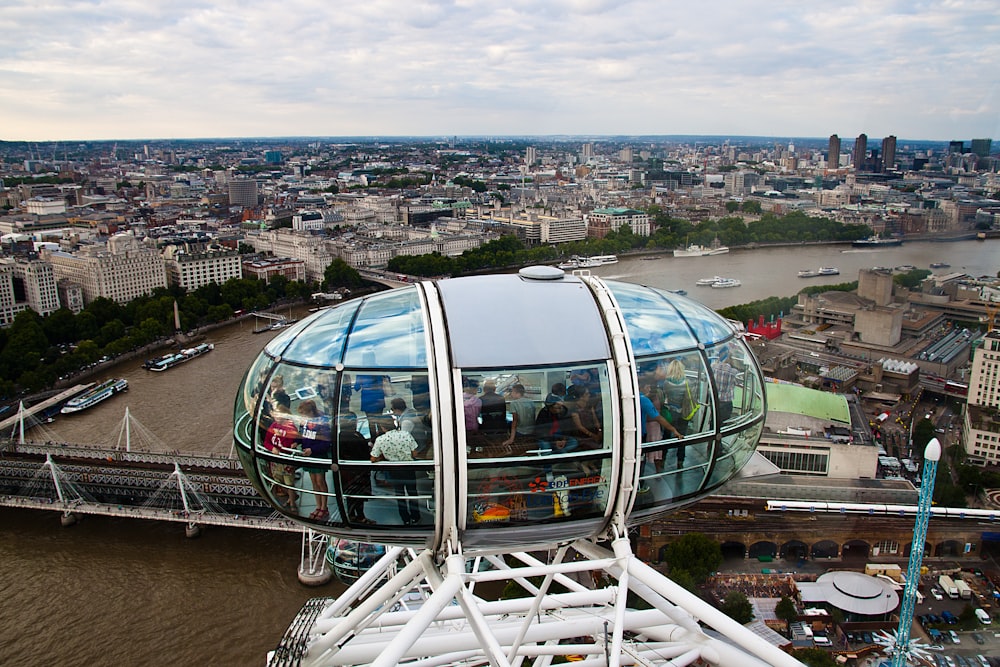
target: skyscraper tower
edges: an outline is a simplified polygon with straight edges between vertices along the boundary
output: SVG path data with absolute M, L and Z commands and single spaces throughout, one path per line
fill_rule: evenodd
M 883 139 L 882 144 L 882 172 L 888 171 L 894 169 L 895 165 L 896 140 L 896 136 L 890 135 Z
M 529 167 L 536 163 L 537 155 L 537 149 L 533 146 L 528 146 L 526 150 L 525 164 Z
M 841 144 L 840 137 L 836 134 L 832 134 L 829 139 L 829 144 L 827 162 L 827 169 L 836 169 L 839 167 L 839 163 Z
M 867 155 L 867 135 L 863 133 L 858 135 L 855 141 L 852 157 L 852 163 L 856 171 L 859 171 L 864 165 L 865 159 Z

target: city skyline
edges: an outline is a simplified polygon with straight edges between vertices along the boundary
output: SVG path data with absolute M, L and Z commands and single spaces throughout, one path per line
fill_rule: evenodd
M 473 2 L 402 4 L 376 1 L 345 11 L 311 0 L 282 4 L 280 15 L 262 2 L 230 7 L 198 0 L 163 7 L 124 0 L 92 4 L 41 7 L 19 0 L 0 8 L 0 22 L 9 38 L 0 52 L 0 140 L 175 139 L 209 137 L 375 136 L 717 135 L 788 137 L 867 136 L 936 141 L 1000 136 L 998 17 L 990 2 L 910 3 L 716 3 L 711 14 L 696 7 L 638 1 L 569 0 L 542 5 L 513 1 L 500 7 Z

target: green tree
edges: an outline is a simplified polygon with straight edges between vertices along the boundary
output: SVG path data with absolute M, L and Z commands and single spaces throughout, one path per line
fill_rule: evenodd
M 339 288 L 354 288 L 363 285 L 363 280 L 359 272 L 340 258 L 336 258 L 327 266 L 324 272 L 324 279 L 322 283 L 322 289 L 326 291 Z
M 667 545 L 665 551 L 665 557 L 670 566 L 672 577 L 675 570 L 684 570 L 688 572 L 697 584 L 703 583 L 723 562 L 721 547 L 718 542 L 701 533 L 694 532 L 685 534 L 678 540 Z
M 784 621 L 789 625 L 798 619 L 798 611 L 794 602 L 789 596 L 783 596 L 776 605 L 775 610 L 775 615 L 780 619 Z
M 731 618 L 739 623 L 744 624 L 751 622 L 754 618 L 753 609 L 752 605 L 746 595 L 739 591 L 731 591 L 727 595 L 720 608 L 721 611 Z
M 758 214 L 758 215 L 762 213 L 762 209 L 761 205 L 759 201 L 752 200 L 744 201 L 740 207 L 743 212 L 754 214 Z
M 805 648 L 792 651 L 791 656 L 810 667 L 837 667 L 837 663 L 832 655 L 826 651 L 816 648 Z
M 731 214 L 736 212 L 740 207 L 739 201 L 732 200 L 728 200 L 725 205 L 726 211 Z

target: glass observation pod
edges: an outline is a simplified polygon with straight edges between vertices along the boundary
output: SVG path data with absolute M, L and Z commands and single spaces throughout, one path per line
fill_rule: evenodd
M 674 293 L 540 266 L 509 274 L 427 281 L 348 302 L 312 315 L 271 340 L 248 370 L 235 403 L 235 440 L 243 465 L 260 492 L 283 514 L 317 529 L 362 542 L 434 547 L 457 538 L 464 548 L 483 551 L 538 546 L 603 534 L 614 519 L 639 524 L 703 497 L 731 478 L 751 457 L 763 427 L 765 403 L 761 372 L 752 354 L 727 321 L 703 305 Z

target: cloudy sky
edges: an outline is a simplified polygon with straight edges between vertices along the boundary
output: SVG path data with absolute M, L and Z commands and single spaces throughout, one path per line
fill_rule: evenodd
M 701 134 L 824 137 L 832 133 L 937 140 L 1000 137 L 1000 4 L 995 0 L 633 0 L 367 0 L 355 3 L 328 0 L 2 0 L 0 12 L 0 140 L 41 140 L 264 136 L 381 135 Z

